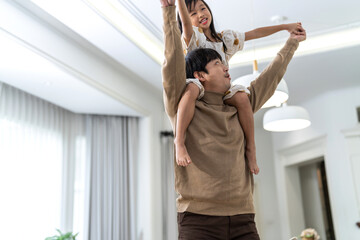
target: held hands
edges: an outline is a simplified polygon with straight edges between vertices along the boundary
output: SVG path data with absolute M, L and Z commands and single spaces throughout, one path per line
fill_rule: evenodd
M 290 34 L 290 38 L 292 38 L 298 40 L 300 42 L 305 40 L 306 38 L 306 32 L 304 28 L 302 26 L 301 22 L 296 23 L 286 24 L 285 23 L 285 28 Z
M 299 22 L 295 23 L 285 24 L 285 30 L 286 30 L 290 33 L 298 33 L 302 30 L 303 30 L 301 22 Z
M 306 40 L 306 33 L 305 29 L 304 29 L 300 26 L 301 27 L 297 30 L 299 31 L 293 32 L 290 33 L 290 38 L 295 39 L 299 42 Z
M 161 5 L 162 7 L 166 7 L 175 5 L 175 0 L 160 0 Z

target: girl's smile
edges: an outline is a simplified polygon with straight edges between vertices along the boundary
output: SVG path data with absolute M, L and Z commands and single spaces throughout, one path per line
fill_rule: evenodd
M 200 22 L 202 25 L 206 25 L 208 23 L 208 19 L 207 18 L 203 18 Z

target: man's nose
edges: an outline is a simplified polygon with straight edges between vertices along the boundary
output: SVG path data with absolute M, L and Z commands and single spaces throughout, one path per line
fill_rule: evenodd
M 224 72 L 228 72 L 229 68 L 228 66 L 224 65 Z

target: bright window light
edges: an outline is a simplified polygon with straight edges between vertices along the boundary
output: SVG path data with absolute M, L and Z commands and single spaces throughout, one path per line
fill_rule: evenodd
M 52 131 L 24 124 L 20 124 L 2 118 L 0 121 L 0 187 L 1 191 L 0 206 L 0 213 L 1 239 L 26 239 L 33 240 L 44 239 L 55 234 L 55 228 L 60 228 L 61 206 L 62 154 L 62 140 L 60 134 Z

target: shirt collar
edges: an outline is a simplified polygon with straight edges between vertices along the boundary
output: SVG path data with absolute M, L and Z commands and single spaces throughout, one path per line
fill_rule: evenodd
M 201 100 L 208 104 L 218 105 L 222 105 L 224 104 L 223 100 L 224 94 L 220 93 L 214 92 L 205 91 L 204 95 Z

